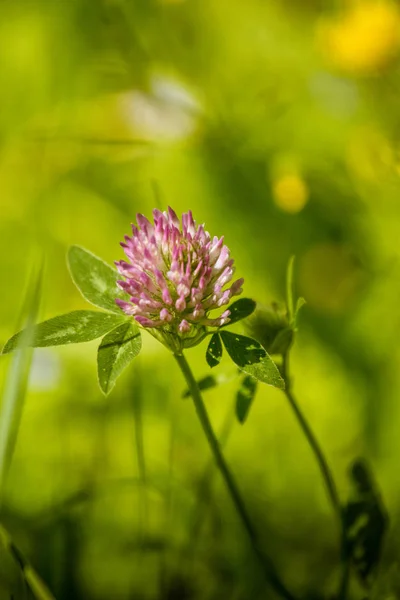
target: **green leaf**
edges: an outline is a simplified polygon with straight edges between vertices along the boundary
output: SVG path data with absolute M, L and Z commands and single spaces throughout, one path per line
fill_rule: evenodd
M 367 463 L 362 459 L 358 459 L 353 462 L 351 469 L 351 476 L 353 491 L 353 496 L 343 510 L 343 522 L 346 534 L 345 547 L 345 558 L 351 563 L 364 586 L 369 587 L 373 582 L 374 573 L 381 557 L 383 538 L 388 526 L 388 517 L 382 502 L 380 494 Z
M 217 386 L 218 384 L 217 378 L 212 375 L 206 375 L 206 377 L 204 377 L 197 382 L 200 391 L 203 392 Z M 191 395 L 190 390 L 185 390 L 182 395 L 182 398 L 189 398 Z
M 247 298 L 241 298 L 228 307 L 231 313 L 229 317 L 230 321 L 221 327 L 226 327 L 246 318 L 252 314 L 256 308 L 256 303 L 254 300 Z
M 201 391 L 205 391 L 222 384 L 227 383 L 233 380 L 237 376 L 240 371 L 238 371 L 233 374 L 220 374 L 215 376 L 213 375 L 208 375 L 198 381 L 197 384 L 200 390 Z M 188 389 L 183 392 L 182 397 L 187 398 L 192 395 Z
M 102 260 L 84 248 L 77 246 L 73 246 L 68 250 L 67 260 L 71 276 L 75 284 L 85 299 L 96 306 L 116 313 L 121 315 L 121 310 L 115 302 L 116 298 L 124 300 L 128 300 L 128 295 L 118 287 L 117 281 L 121 278 L 116 270 L 111 267 Z
M 299 297 L 297 300 L 295 309 L 294 318 L 294 323 L 298 322 L 297 321 L 298 314 L 302 307 L 306 304 L 306 300 L 302 297 Z
M 263 383 L 267 384 L 282 390 L 285 389 L 285 383 L 276 365 L 272 360 L 268 354 L 258 363 L 248 365 L 241 370 Z
M 212 388 L 218 385 L 218 381 L 217 378 L 212 375 L 208 375 L 198 381 L 197 384 L 201 392 Z M 182 396 L 183 398 L 187 398 L 191 396 L 190 389 L 189 391 L 188 389 L 183 392 Z
M 98 350 L 98 377 L 100 386 L 105 395 L 109 394 L 114 386 L 117 379 L 122 372 L 128 365 L 139 353 L 142 345 L 140 332 L 137 326 L 132 322 L 125 322 L 120 325 L 107 334 L 102 340 Z
M 24 575 L 25 579 L 33 594 L 36 600 L 55 600 L 55 598 L 39 575 L 37 573 L 31 566 L 32 565 L 27 565 L 24 570 Z
M 55 317 L 24 330 L 14 335 L 5 345 L 2 352 L 4 354 L 8 353 L 16 349 L 22 337 L 28 334 L 29 338 L 27 344 L 31 347 L 44 347 L 86 342 L 100 337 L 126 320 L 125 316 L 119 316 L 101 312 L 85 310 L 82 310 Z
M 221 330 L 220 334 L 226 349 L 232 360 L 246 373 L 262 382 L 284 390 L 285 385 L 277 367 L 260 343 L 252 338 Z
M 226 349 L 232 360 L 241 368 L 243 368 L 247 365 L 260 362 L 267 354 L 265 350 L 261 345 L 261 344 L 252 338 L 234 333 L 225 331 L 221 331 L 220 334 Z
M 25 581 L 35 600 L 55 600 L 55 598 L 52 594 L 47 586 L 38 574 L 25 558 L 13 541 L 7 530 L 0 524 L 0 543 L 10 554 L 21 571 L 21 574 Z
M 223 352 L 223 348 L 220 337 L 219 333 L 214 333 L 211 338 L 206 353 L 206 360 L 209 366 L 212 368 L 216 366 L 220 363 L 222 356 Z
M 238 421 L 242 424 L 246 421 L 250 408 L 254 399 L 257 387 L 257 380 L 252 377 L 247 375 L 241 382 L 241 386 L 237 393 L 236 400 L 236 414 Z

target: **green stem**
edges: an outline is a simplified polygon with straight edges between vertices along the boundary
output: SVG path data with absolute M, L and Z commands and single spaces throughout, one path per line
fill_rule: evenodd
M 141 536 L 145 538 L 148 521 L 147 492 L 147 481 L 146 466 L 143 435 L 142 404 L 142 378 L 140 368 L 137 368 L 136 377 L 134 384 L 133 407 L 136 452 L 138 467 L 139 477 L 142 484 L 140 491 L 139 509 L 141 532 Z
M 340 582 L 339 587 L 338 600 L 345 600 L 347 596 L 348 587 L 350 582 L 351 567 L 349 559 L 344 558 L 342 565 L 342 570 Z
M 210 421 L 197 383 L 194 377 L 187 361 L 183 354 L 173 354 L 184 376 L 193 400 L 197 414 L 217 465 L 226 485 L 237 512 L 248 535 L 255 553 L 264 571 L 265 576 L 270 584 L 279 595 L 287 600 L 295 600 L 293 595 L 288 591 L 286 587 L 280 579 L 270 558 L 263 553 L 255 530 L 250 519 L 234 478 L 227 464 L 220 448 L 219 443 L 215 435 Z
M 198 540 L 201 532 L 201 528 L 205 521 L 204 514 L 210 503 L 212 491 L 213 478 L 215 473 L 214 468 L 214 462 L 212 456 L 199 481 L 196 509 L 193 513 L 191 524 L 189 527 L 190 537 L 189 542 L 192 548 L 184 550 L 186 556 L 192 550 L 196 550 L 192 540 Z M 235 421 L 235 415 L 234 410 L 230 407 L 221 430 L 218 436 L 220 450 L 223 449 L 228 439 Z
M 285 394 L 290 404 L 304 434 L 314 454 L 321 472 L 328 496 L 335 514 L 338 520 L 340 528 L 341 544 L 341 550 L 343 553 L 343 548 L 346 537 L 346 532 L 343 525 L 341 505 L 339 496 L 335 482 L 330 468 L 322 450 L 313 432 L 301 410 L 291 390 L 291 382 L 289 372 L 289 349 L 283 357 L 282 374 L 285 381 Z M 345 557 L 342 561 L 342 570 L 339 587 L 338 600 L 345 600 L 350 576 L 350 567 Z
M 314 434 L 305 417 L 299 407 L 291 390 L 290 379 L 288 371 L 288 355 L 286 354 L 283 359 L 283 364 L 282 369 L 285 382 L 285 394 L 293 410 L 303 432 L 314 454 L 320 469 L 326 488 L 329 498 L 335 513 L 341 522 L 341 509 L 340 500 L 331 470 L 320 446 Z

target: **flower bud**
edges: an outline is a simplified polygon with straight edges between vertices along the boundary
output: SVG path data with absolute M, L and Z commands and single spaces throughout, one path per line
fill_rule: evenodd
M 258 305 L 255 311 L 249 318 L 245 320 L 244 324 L 250 336 L 254 338 L 262 344 L 269 354 L 278 354 L 282 355 L 286 353 L 292 343 L 294 331 L 288 320 L 286 308 L 275 303 L 270 304 L 272 305 L 266 306 Z

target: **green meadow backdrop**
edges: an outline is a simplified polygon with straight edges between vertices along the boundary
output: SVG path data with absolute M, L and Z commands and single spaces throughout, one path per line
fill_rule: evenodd
M 291 362 L 293 384 L 300 403 L 325 451 L 344 501 L 350 493 L 348 469 L 354 459 L 363 455 L 370 463 L 390 517 L 381 564 L 369 598 L 391 600 L 400 597 L 400 444 L 400 305 L 400 8 L 389 0 L 342 2 L 315 0 L 69 0 L 5 0 L 0 7 L 0 346 L 16 331 L 25 317 L 35 268 L 45 261 L 39 319 L 88 307 L 70 279 L 65 258 L 70 244 L 82 245 L 112 264 L 124 256 L 119 244 L 137 214 L 171 205 L 179 214 L 190 209 L 212 235 L 225 235 L 240 277 L 245 277 L 244 294 L 265 305 L 284 300 L 286 266 L 291 255 L 296 255 L 295 292 L 305 298 Z M 184 381 L 168 351 L 144 332 L 142 352 L 106 399 L 96 383 L 96 342 L 34 351 L 27 390 L 18 394 L 21 417 L 10 467 L 2 483 L 0 521 L 58 600 L 200 600 L 276 598 L 263 584 L 248 541 L 211 459 L 190 399 L 183 399 Z M 225 358 L 217 370 L 227 381 L 204 394 L 207 407 L 265 547 L 291 590 L 306 598 L 332 598 L 338 575 L 338 544 L 336 522 L 312 454 L 281 391 L 261 384 L 245 425 L 235 419 L 235 396 L 239 385 L 233 367 Z M 14 558 L 5 548 L 0 549 L 0 600 L 32 598 Z M 209 374 L 203 345 L 187 352 L 197 378 Z M 4 399 L 9 388 L 12 357 L 0 356 L 0 383 Z M 349 598 L 367 597 L 354 581 Z

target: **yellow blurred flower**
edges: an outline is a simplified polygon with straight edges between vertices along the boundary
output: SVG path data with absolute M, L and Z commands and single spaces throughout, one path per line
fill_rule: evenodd
M 355 74 L 368 74 L 384 67 L 397 55 L 400 47 L 400 11 L 396 4 L 388 0 L 368 0 L 357 2 L 348 7 L 341 16 L 334 19 L 326 19 L 320 22 L 317 28 L 317 37 L 318 45 L 331 63 L 342 70 Z
M 300 212 L 304 207 L 308 200 L 309 194 L 308 188 L 306 184 L 299 174 L 295 173 L 291 173 L 280 176 L 273 183 L 273 197 L 276 205 L 286 212 L 294 214 Z

